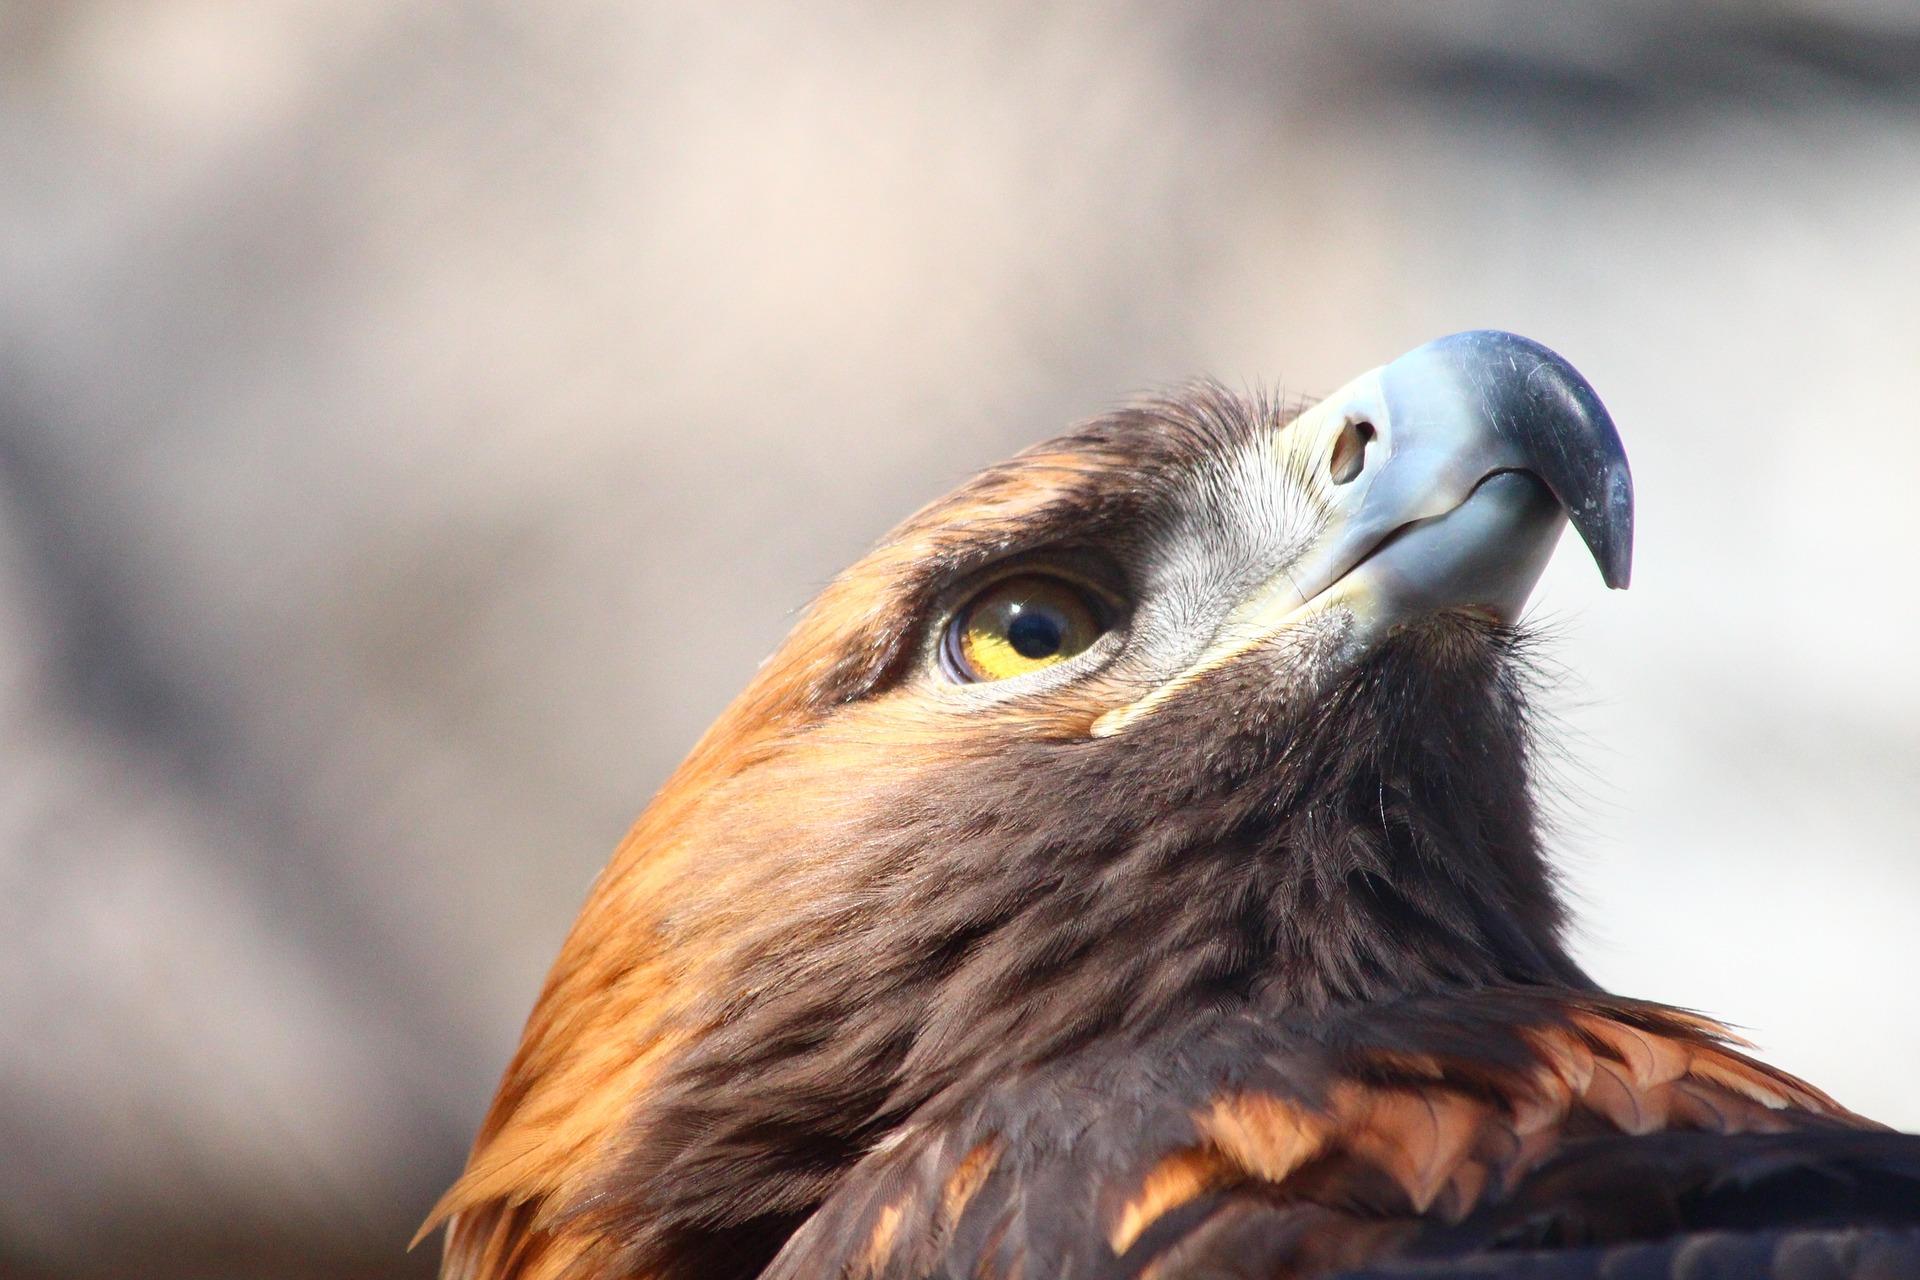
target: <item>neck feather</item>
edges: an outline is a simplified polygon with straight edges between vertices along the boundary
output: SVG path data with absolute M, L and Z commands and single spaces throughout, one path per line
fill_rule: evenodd
M 1262 708 L 1258 672 L 1163 708 L 1130 733 L 1098 743 L 1016 739 L 876 799 L 864 823 L 838 827 L 835 865 L 850 868 L 840 889 L 810 889 L 805 910 L 750 931 L 728 952 L 725 980 L 686 1013 L 697 1032 L 636 1112 L 594 1209 L 643 1275 L 715 1274 L 694 1260 L 738 1256 L 747 1276 L 859 1155 L 924 1106 L 1089 1047 L 1176 1031 L 1181 1019 L 1231 1006 L 1278 1021 L 1451 989 L 1530 985 L 1592 990 L 1562 944 L 1563 912 L 1538 845 L 1521 640 L 1483 625 L 1451 624 L 1392 642 L 1305 712 Z

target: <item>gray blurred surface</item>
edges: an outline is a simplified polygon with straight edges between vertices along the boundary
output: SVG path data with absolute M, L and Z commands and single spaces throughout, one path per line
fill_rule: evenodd
M 421 1269 L 396 1251 L 457 1164 L 570 915 L 625 824 L 815 588 L 896 518 L 981 465 L 1138 389 L 1197 373 L 1315 393 L 1432 335 L 1475 326 L 1511 327 L 1558 347 L 1601 388 L 1633 452 L 1642 508 L 1635 590 L 1609 599 L 1579 555 L 1562 554 L 1539 599 L 1565 665 L 1562 851 L 1584 914 L 1584 956 L 1605 982 L 1739 1021 L 1771 1056 L 1882 1119 L 1917 1127 L 1920 816 L 1920 499 L 1920 8 L 1872 0 L 1547 5 L 1498 0 L 1308 9 L 1242 5 L 715 6 L 157 2 L 0 5 L 0 986 L 0 1269 L 54 1275 L 386 1275 Z

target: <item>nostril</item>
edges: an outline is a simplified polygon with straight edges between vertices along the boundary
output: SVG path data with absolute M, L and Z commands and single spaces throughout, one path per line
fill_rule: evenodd
M 1356 478 L 1364 468 L 1366 449 L 1376 432 L 1371 423 L 1362 420 L 1349 422 L 1342 427 L 1333 445 L 1329 461 L 1329 475 L 1334 484 L 1345 484 Z

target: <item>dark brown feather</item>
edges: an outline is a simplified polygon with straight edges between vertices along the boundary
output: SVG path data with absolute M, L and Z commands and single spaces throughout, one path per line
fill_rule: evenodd
M 1243 1258 L 1253 1235 L 1265 1277 L 1310 1277 L 1418 1247 L 1426 1223 L 1459 1223 L 1486 1207 L 1508 1204 L 1542 1167 L 1602 1138 L 1671 1125 L 1672 1131 L 1750 1134 L 1842 1132 L 1870 1127 L 1804 1084 L 1742 1057 L 1711 1024 L 1661 1007 L 1544 989 L 1513 988 L 1411 998 L 1282 1028 L 1243 1016 L 1205 1018 L 1116 1054 L 1080 1058 L 1019 1077 L 966 1104 L 908 1121 L 899 1143 L 869 1155 L 766 1273 L 773 1280 L 844 1274 L 885 1280 L 1006 1274 L 1021 1258 L 1044 1262 L 1047 1274 L 1181 1277 Z M 937 1192 L 951 1176 L 950 1152 L 995 1149 L 995 1175 L 951 1217 Z M 1675 1093 L 1711 1100 L 1711 1106 L 1676 1114 Z

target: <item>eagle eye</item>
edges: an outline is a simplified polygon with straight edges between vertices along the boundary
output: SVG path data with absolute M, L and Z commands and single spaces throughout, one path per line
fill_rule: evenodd
M 979 591 L 959 608 L 948 623 L 941 647 L 942 665 L 950 678 L 966 683 L 1002 680 L 1051 667 L 1070 659 L 1090 648 L 1108 628 L 1108 611 L 1099 596 L 1072 580 L 1050 574 L 1030 572 L 999 579 Z

